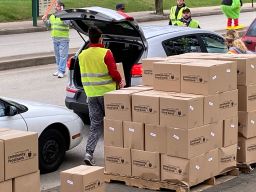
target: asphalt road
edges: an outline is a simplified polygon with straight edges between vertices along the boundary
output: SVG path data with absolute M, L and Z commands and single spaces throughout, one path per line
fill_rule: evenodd
M 65 88 L 68 78 L 58 79 L 51 74 L 55 71 L 55 64 L 43 66 L 26 68 L 4 71 L 0 71 L 0 80 L 1 84 L 0 89 L 0 96 L 26 99 L 60 105 L 64 105 L 65 92 Z M 14 55 L 47 52 L 54 51 L 49 36 L 49 32 L 37 32 L 39 33 L 34 33 L 11 35 L 0 36 L 0 57 L 10 57 Z M 41 176 L 42 189 L 48 189 L 59 185 L 59 171 L 82 164 L 83 157 L 84 153 L 85 141 L 71 151 L 67 152 L 65 161 L 58 171 Z M 220 186 L 221 187 L 213 188 L 208 192 L 222 191 L 229 192 L 248 191 L 246 192 L 255 191 L 255 172 L 251 175 L 243 175 L 237 179 Z M 220 30 L 224 28 L 226 20 L 222 14 L 217 16 L 209 16 L 196 18 L 200 21 L 202 28 L 213 30 Z M 148 191 L 150 190 L 134 189 L 117 184 L 112 184 L 108 186 L 107 191 L 111 192 L 116 191 L 139 191 Z M 96 160 L 98 165 L 103 165 L 103 144 L 101 139 L 95 154 Z M 71 36 L 70 47 L 73 48 L 79 47 L 82 41 L 75 31 L 71 31 Z M 241 23 L 248 25 L 256 16 L 256 12 L 250 13 L 241 13 Z M 156 22 L 141 23 L 141 25 L 147 25 L 151 24 L 162 25 L 166 25 L 168 21 L 160 21 Z M 88 130 L 88 126 L 85 126 L 84 133 L 85 137 Z

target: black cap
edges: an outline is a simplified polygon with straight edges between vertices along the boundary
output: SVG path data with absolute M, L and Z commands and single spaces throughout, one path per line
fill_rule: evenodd
M 189 8 L 184 8 L 182 12 L 183 13 L 187 13 L 191 12 Z
M 117 4 L 116 5 L 116 10 L 124 10 L 125 9 L 125 5 L 123 3 L 119 3 Z

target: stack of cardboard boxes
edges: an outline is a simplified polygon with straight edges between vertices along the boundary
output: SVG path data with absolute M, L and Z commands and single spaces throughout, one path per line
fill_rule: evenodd
M 174 58 L 152 58 L 143 61 L 143 79 L 144 87 L 133 87 L 128 89 L 115 91 L 105 95 L 105 111 L 106 111 L 104 131 L 105 153 L 105 169 L 106 173 L 119 175 L 136 177 L 148 180 L 163 181 L 169 180 L 180 181 L 184 181 L 190 185 L 194 185 L 219 174 L 224 171 L 236 166 L 237 137 L 238 129 L 237 125 L 238 115 L 237 66 L 235 62 L 229 61 L 216 61 L 210 60 L 206 62 L 202 60 Z
M 230 54 L 207 54 L 197 53 L 199 54 L 192 53 L 188 53 L 190 54 L 185 54 L 181 56 L 177 56 L 175 57 L 186 58 L 201 59 L 206 60 L 213 59 L 227 61 L 232 61 L 237 63 L 237 75 L 238 99 L 238 111 L 239 109 L 238 118 L 239 119 L 238 124 L 239 135 L 238 142 L 238 154 L 237 161 L 240 163 L 250 164 L 256 162 L 256 133 L 255 129 L 256 115 L 256 61 L 256 55 L 252 54 L 245 54 L 247 55 L 240 54 L 236 55 Z
M 27 132 L 5 129 L 0 129 L 0 191 L 3 192 L 40 192 L 40 178 L 38 166 L 38 138 L 37 133 Z

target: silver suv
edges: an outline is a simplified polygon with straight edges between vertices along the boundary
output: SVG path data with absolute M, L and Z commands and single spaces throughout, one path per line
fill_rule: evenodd
M 82 46 L 75 55 L 75 56 L 70 59 L 68 64 L 69 72 L 69 82 L 67 86 L 65 103 L 67 107 L 82 117 L 87 117 L 88 113 L 88 108 L 86 100 L 86 94 L 83 89 L 81 81 L 79 66 L 78 56 L 81 51 L 87 48 L 89 42 L 84 39 L 83 35 L 87 36 L 88 28 L 91 26 L 97 26 L 103 33 L 105 47 L 110 49 L 113 52 L 116 62 L 122 62 L 123 64 L 127 86 L 131 86 L 131 71 L 134 66 L 140 66 L 141 61 L 143 58 L 156 57 L 163 57 L 191 52 L 227 53 L 227 49 L 223 37 L 213 32 L 201 29 L 195 29 L 182 27 L 168 26 L 148 26 L 140 27 L 132 18 L 113 10 L 100 7 L 89 7 L 89 8 L 65 10 L 57 16 L 64 20 L 71 20 L 72 27 L 77 30 L 84 41 Z

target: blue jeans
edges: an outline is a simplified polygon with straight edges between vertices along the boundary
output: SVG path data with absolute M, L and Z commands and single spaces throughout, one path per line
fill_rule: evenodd
M 59 38 L 53 38 L 53 42 L 55 55 L 56 63 L 58 67 L 58 71 L 63 73 L 64 74 L 66 69 L 66 65 L 68 57 L 69 45 L 69 39 Z

